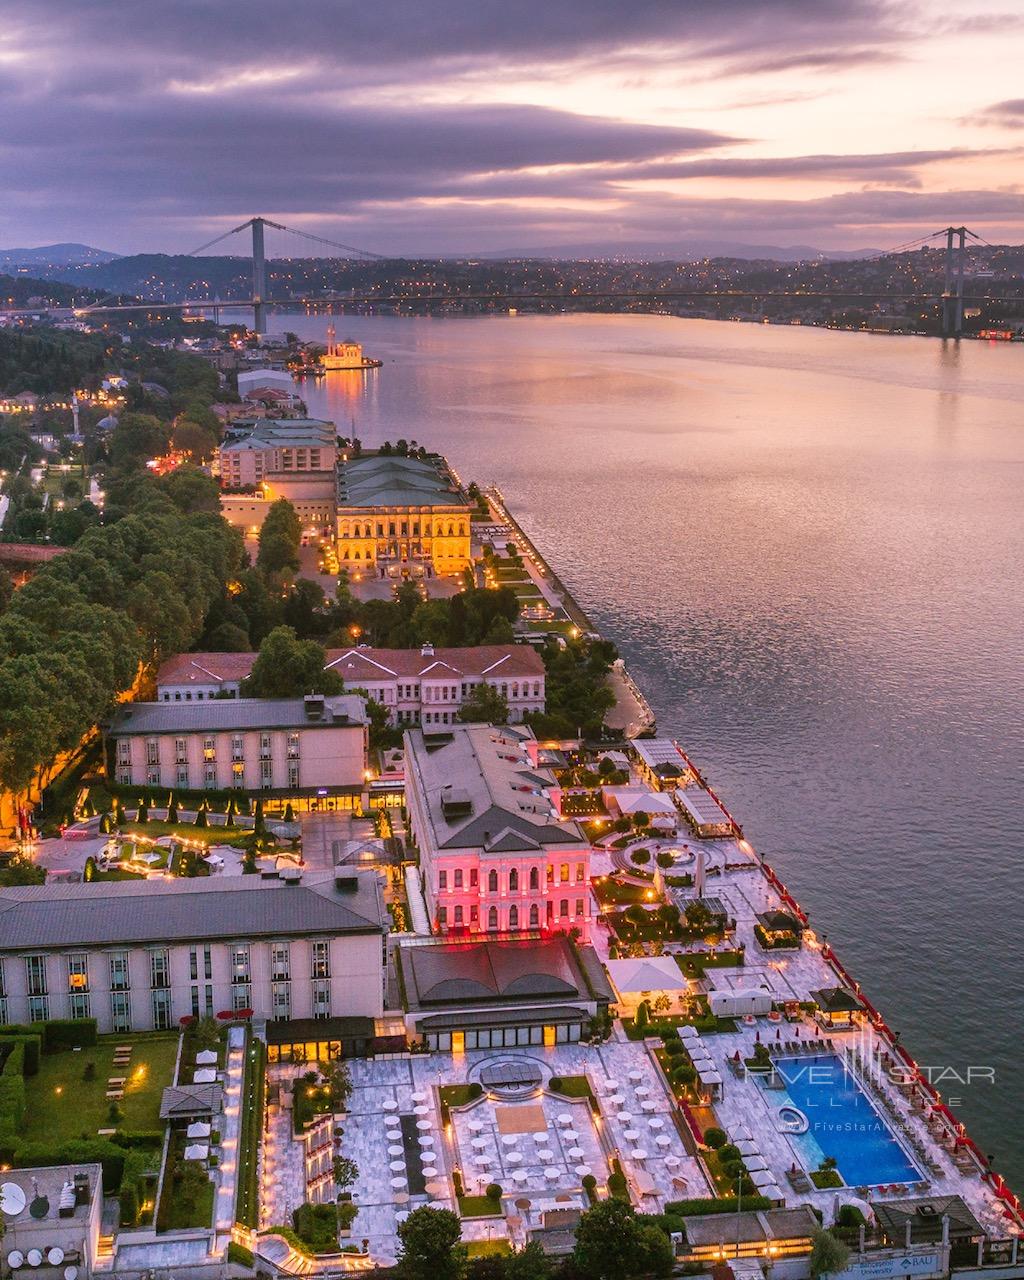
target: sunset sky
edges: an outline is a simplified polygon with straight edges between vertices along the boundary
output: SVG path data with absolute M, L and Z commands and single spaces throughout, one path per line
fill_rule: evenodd
M 992 242 L 1024 240 L 1024 4 L 1019 0 L 964 0 L 959 5 L 851 0 L 398 0 L 216 3 L 203 0 L 0 0 L 0 248 L 77 240 L 119 252 L 185 251 L 256 212 L 382 253 L 431 254 L 652 245 L 675 252 L 719 241 L 835 249 L 886 248 L 961 220 Z

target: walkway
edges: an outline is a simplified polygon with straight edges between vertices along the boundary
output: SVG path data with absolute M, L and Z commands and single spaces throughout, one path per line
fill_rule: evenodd
M 214 1224 L 218 1233 L 230 1234 L 235 1221 L 236 1190 L 239 1136 L 241 1124 L 241 1100 L 245 1063 L 245 1030 L 238 1026 L 230 1028 L 228 1035 L 228 1053 L 224 1083 L 224 1112 L 221 1124 L 223 1156 L 219 1168 L 215 1205 Z

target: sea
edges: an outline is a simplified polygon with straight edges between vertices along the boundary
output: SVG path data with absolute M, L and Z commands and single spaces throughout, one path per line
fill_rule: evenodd
M 372 447 L 402 437 L 446 453 L 464 480 L 498 484 L 520 521 L 602 633 L 614 640 L 656 712 L 659 732 L 679 739 L 846 964 L 1012 1186 L 1024 1193 L 1022 1054 L 1024 946 L 1024 346 L 648 316 L 577 315 L 456 318 L 342 317 L 335 324 L 384 364 L 370 373 L 336 373 L 302 384 L 309 410 Z M 323 339 L 327 316 L 275 315 L 272 327 Z

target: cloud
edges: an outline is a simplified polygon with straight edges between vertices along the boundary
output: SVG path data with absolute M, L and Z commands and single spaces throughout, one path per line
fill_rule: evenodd
M 975 115 L 972 119 L 979 122 L 1008 125 L 1014 127 L 1024 126 L 1024 98 L 1006 100 L 992 104 Z

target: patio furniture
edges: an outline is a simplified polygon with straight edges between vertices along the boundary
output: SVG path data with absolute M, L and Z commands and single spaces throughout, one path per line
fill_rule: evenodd
M 392 1172 L 399 1173 L 404 1171 L 406 1166 L 404 1160 L 397 1160 L 397 1159 L 390 1162 L 389 1167 Z
M 647 1153 L 645 1149 L 641 1148 L 634 1148 L 630 1154 L 632 1159 L 639 1163 L 647 1159 Z
M 109 1077 L 107 1083 L 109 1088 L 123 1088 L 127 1082 L 127 1077 L 119 1076 L 115 1077 Z
M 513 1165 L 521 1163 L 523 1158 L 521 1153 L 517 1151 L 512 1151 L 506 1156 L 507 1162 L 511 1165 Z
M 532 1134 L 533 1139 L 536 1144 L 547 1144 L 549 1141 L 549 1134 L 545 1131 L 539 1131 Z
M 385 1112 L 396 1112 L 398 1109 L 398 1103 L 393 1100 L 386 1100 L 382 1105 L 382 1110 Z
M 416 1121 L 417 1130 L 421 1132 L 426 1132 L 432 1129 L 432 1125 L 430 1119 L 420 1119 Z
M 544 1170 L 544 1176 L 546 1180 L 552 1182 L 557 1181 L 560 1177 L 560 1171 L 554 1168 L 549 1167 Z
M 420 1104 L 413 1107 L 413 1114 L 417 1116 L 425 1116 L 429 1114 L 429 1109 L 426 1105 Z
M 657 1103 L 651 1100 L 646 1100 L 641 1103 L 641 1109 L 646 1113 L 654 1113 L 657 1109 Z
M 512 1171 L 511 1176 L 514 1182 L 521 1184 L 526 1182 L 529 1176 L 526 1170 L 522 1169 L 516 1169 Z
M 655 1130 L 662 1129 L 665 1123 L 662 1117 L 658 1116 L 653 1116 L 647 1121 L 650 1128 Z
M 507 1147 L 514 1147 L 518 1140 L 518 1134 L 512 1133 L 503 1134 L 501 1140 L 503 1145 Z
M 395 1177 L 390 1180 L 391 1187 L 396 1190 L 401 1190 L 405 1188 L 406 1184 L 405 1178 L 401 1177 Z
M 114 1089 L 112 1090 L 107 1090 L 105 1095 L 107 1100 L 118 1101 L 122 1100 L 124 1096 L 124 1092 L 123 1089 Z
M 571 1158 L 577 1160 L 582 1160 L 585 1156 L 585 1151 L 577 1146 L 570 1149 L 567 1154 Z
M 411 1093 L 411 1100 L 415 1103 L 422 1103 L 427 1101 L 428 1096 L 425 1092 L 419 1091 Z
M 638 1140 L 640 1136 L 639 1132 L 633 1129 L 628 1129 L 624 1131 L 623 1137 L 628 1142 L 634 1142 Z
M 438 1171 L 436 1167 L 432 1166 L 423 1166 L 422 1170 L 424 1177 L 429 1178 L 436 1176 Z
M 481 1137 L 476 1137 L 471 1140 L 471 1144 L 474 1149 L 482 1151 L 488 1147 L 489 1143 L 488 1139 Z
M 581 1178 L 585 1177 L 592 1172 L 591 1167 L 585 1163 L 581 1163 L 575 1167 L 576 1174 Z
M 469 1121 L 468 1127 L 471 1133 L 479 1133 L 483 1130 L 484 1126 L 481 1122 L 477 1120 Z
M 568 1129 L 563 1131 L 562 1137 L 569 1143 L 575 1144 L 579 1141 L 579 1134 L 573 1129 Z
M 550 1163 L 555 1158 L 553 1153 L 549 1150 L 542 1150 L 537 1153 L 539 1161 L 546 1163 Z
M 615 1093 L 609 1100 L 610 1104 L 614 1106 L 619 1107 L 623 1105 L 625 1100 L 624 1096 L 620 1093 Z
M 635 1090 L 637 1097 L 641 1098 L 645 1098 L 650 1095 L 650 1091 L 646 1086 L 640 1085 Z
M 560 1113 L 556 1119 L 559 1126 L 564 1128 L 572 1125 L 573 1117 L 571 1113 Z
M 668 1155 L 665 1160 L 666 1167 L 672 1170 L 677 1169 L 681 1163 L 680 1157 L 673 1155 Z
M 393 1144 L 388 1147 L 388 1154 L 393 1157 L 402 1155 L 404 1153 L 404 1149 L 401 1145 Z
M 622 1123 L 628 1125 L 633 1119 L 632 1113 L 625 1111 L 620 1111 L 617 1118 Z
M 662 1133 L 655 1136 L 655 1142 L 658 1147 L 664 1149 L 671 1146 L 672 1140 L 667 1134 Z

